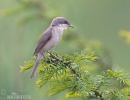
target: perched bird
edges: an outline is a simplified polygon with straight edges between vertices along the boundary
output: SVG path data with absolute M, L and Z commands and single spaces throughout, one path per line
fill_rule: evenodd
M 41 37 L 36 47 L 34 54 L 36 56 L 36 60 L 34 66 L 34 68 L 32 72 L 31 77 L 32 78 L 35 76 L 38 66 L 40 60 L 44 57 L 46 56 L 44 56 L 45 52 L 46 52 L 54 48 L 60 41 L 62 37 L 62 35 L 64 31 L 65 30 L 69 27 L 73 27 L 72 28 L 74 27 L 68 22 L 66 18 L 62 17 L 57 17 L 55 18 L 54 18 L 50 26 L 49 26 Z

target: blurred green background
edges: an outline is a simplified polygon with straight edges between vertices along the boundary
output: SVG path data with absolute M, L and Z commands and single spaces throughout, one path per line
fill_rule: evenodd
M 1 0 L 0 3 L 0 97 L 4 97 L 10 93 L 14 92 L 22 94 L 31 95 L 31 100 L 44 100 L 42 99 L 51 100 L 62 100 L 66 99 L 63 93 L 52 97 L 47 97 L 47 88 L 45 87 L 41 89 L 37 89 L 35 85 L 36 78 L 30 79 L 31 70 L 24 73 L 20 73 L 20 68 L 19 66 L 24 64 L 24 61 L 30 60 L 33 55 L 34 50 L 37 42 L 43 32 L 49 25 L 53 18 L 57 16 L 62 16 L 68 19 L 75 28 L 73 29 L 68 29 L 65 33 L 61 42 L 57 47 L 55 51 L 59 53 L 72 53 L 79 50 L 84 48 L 85 46 L 90 45 L 94 40 L 94 44 L 101 45 L 109 52 L 107 56 L 109 56 L 112 61 L 112 66 L 121 66 L 122 69 L 127 70 L 128 73 L 130 73 L 130 66 L 129 68 L 130 58 L 129 53 L 130 49 L 130 45 L 125 43 L 124 39 L 121 38 L 118 33 L 122 30 L 130 31 L 130 1 L 128 0 Z M 85 45 L 80 47 L 81 44 Z M 2 93 L 4 89 L 4 94 Z

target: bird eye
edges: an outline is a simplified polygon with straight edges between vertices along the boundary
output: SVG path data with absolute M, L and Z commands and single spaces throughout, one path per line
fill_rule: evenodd
M 64 21 L 64 24 L 68 24 L 68 22 L 66 21 Z
M 68 22 L 66 21 L 64 21 L 64 24 L 68 24 Z

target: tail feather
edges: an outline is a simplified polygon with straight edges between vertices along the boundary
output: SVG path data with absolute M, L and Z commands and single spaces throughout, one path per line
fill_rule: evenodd
M 39 63 L 40 60 L 36 60 L 34 67 L 34 68 L 30 77 L 31 78 L 33 78 L 36 74 L 36 73 Z
M 39 61 L 44 57 L 39 53 L 38 53 L 36 58 L 36 62 L 35 63 L 34 68 L 30 77 L 30 78 L 34 78 L 36 74 L 37 69 L 39 64 Z

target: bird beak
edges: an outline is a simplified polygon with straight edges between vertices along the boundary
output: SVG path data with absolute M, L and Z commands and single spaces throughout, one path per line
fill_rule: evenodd
M 73 28 L 75 27 L 70 24 L 69 27 Z

